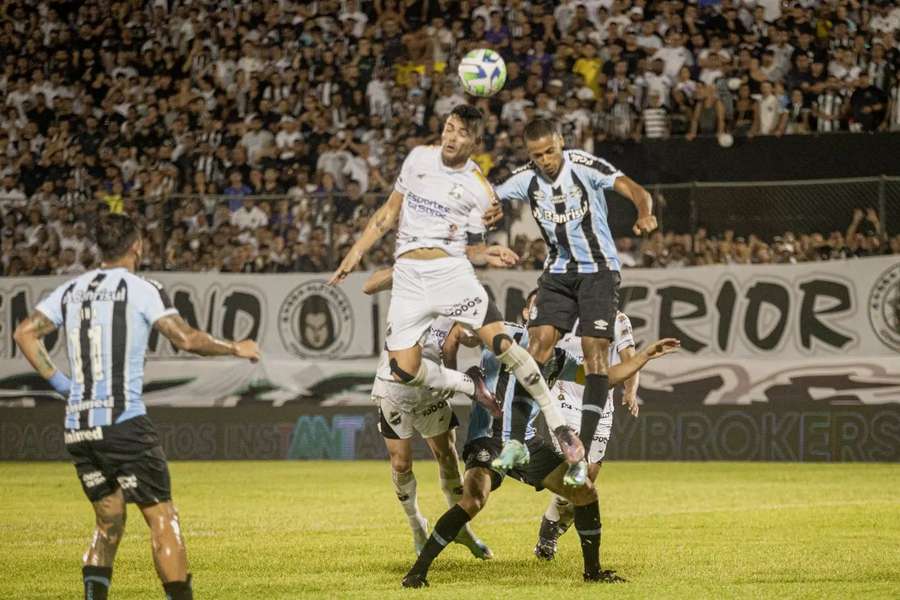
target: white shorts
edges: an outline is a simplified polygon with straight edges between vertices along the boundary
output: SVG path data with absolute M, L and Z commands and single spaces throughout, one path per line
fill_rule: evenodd
M 413 388 L 419 395 L 419 401 L 411 406 L 408 387 L 398 383 L 388 383 L 379 387 L 378 396 L 373 389 L 373 400 L 379 408 L 379 416 L 378 427 L 383 437 L 390 439 L 409 439 L 417 432 L 424 438 L 431 438 L 445 433 L 459 424 L 448 400 L 434 398 L 426 388 Z M 393 386 L 407 390 L 398 390 L 398 394 L 394 395 L 390 391 Z
M 483 325 L 488 310 L 489 296 L 479 281 L 471 264 L 466 258 L 454 257 L 430 260 L 397 259 L 393 269 L 393 281 L 390 305 L 387 318 L 386 343 L 388 350 L 402 350 L 416 345 L 436 316 L 443 315 L 476 330 Z
M 577 432 L 580 432 L 582 408 L 582 402 L 583 386 L 569 382 L 557 382 L 551 391 L 568 426 Z M 614 404 L 610 394 L 605 404 L 599 421 L 593 437 L 593 442 L 587 458 L 589 464 L 599 463 L 603 461 L 610 436 L 613 422 Z M 554 436 L 550 437 L 559 452 L 558 443 Z M 579 393 L 575 393 L 573 388 L 581 388 Z

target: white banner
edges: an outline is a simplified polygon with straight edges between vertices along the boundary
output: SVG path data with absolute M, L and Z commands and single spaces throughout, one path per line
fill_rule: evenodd
M 737 266 L 715 266 L 678 269 L 631 269 L 623 271 L 620 292 L 624 311 L 631 319 L 639 344 L 662 337 L 678 337 L 687 355 L 707 357 L 786 359 L 832 356 L 850 357 L 897 356 L 900 351 L 900 261 L 894 256 L 793 265 Z M 515 318 L 530 290 L 536 287 L 539 273 L 494 270 L 483 273 L 482 279 L 507 319 Z
M 237 274 L 177 273 L 146 273 L 146 275 L 161 282 L 181 316 L 191 325 L 219 337 L 230 339 L 252 338 L 258 342 L 267 358 L 331 359 L 370 356 L 373 352 L 372 300 L 360 291 L 366 274 L 352 274 L 339 288 L 326 285 L 328 274 L 247 275 Z M 61 277 L 0 278 L 0 359 L 21 359 L 12 341 L 12 331 L 33 309 L 37 302 L 67 279 Z M 152 359 L 176 356 L 180 353 L 166 340 L 155 333 L 151 336 L 147 356 Z M 57 334 L 45 338 L 46 347 L 56 361 L 64 360 L 65 352 Z

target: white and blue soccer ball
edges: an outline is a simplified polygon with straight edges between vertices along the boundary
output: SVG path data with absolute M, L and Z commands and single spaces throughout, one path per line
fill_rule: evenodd
M 507 72 L 505 61 L 498 53 L 490 49 L 477 49 L 469 52 L 464 56 L 458 67 L 458 74 L 462 85 L 465 92 L 471 95 L 481 97 L 488 97 L 492 96 L 501 90 L 506 82 Z

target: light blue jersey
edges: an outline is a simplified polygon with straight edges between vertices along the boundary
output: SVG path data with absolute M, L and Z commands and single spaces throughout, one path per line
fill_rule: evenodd
M 565 150 L 562 167 L 555 181 L 548 181 L 532 162 L 515 170 L 509 178 L 495 189 L 502 201 L 528 201 L 533 215 L 539 225 L 548 248 L 545 269 L 551 273 L 594 273 L 605 270 L 620 271 L 620 264 L 607 220 L 608 211 L 604 190 L 612 188 L 616 179 L 624 174 L 604 160 L 579 150 Z
M 510 438 L 512 403 L 516 393 L 517 379 L 500 361 L 494 354 L 485 349 L 482 353 L 481 366 L 485 374 L 485 384 L 502 404 L 502 414 L 501 421 L 495 424 L 489 412 L 480 403 L 473 403 L 468 432 L 468 441 L 499 434 L 504 441 Z M 583 358 L 568 353 L 557 347 L 556 360 L 562 362 L 559 379 L 574 380 L 578 366 L 582 364 Z M 506 332 L 516 343 L 523 347 L 527 347 L 529 342 L 527 328 L 522 325 L 504 322 Z M 536 435 L 535 420 L 541 410 L 535 401 L 525 394 L 530 403 L 531 408 L 527 423 L 525 439 L 531 439 Z
M 72 385 L 67 403 L 65 429 L 83 429 L 114 424 L 147 413 L 142 398 L 145 353 L 152 326 L 161 317 L 177 313 L 161 285 L 133 274 L 124 268 L 93 270 L 63 284 L 38 304 L 37 309 L 59 328 L 66 339 Z

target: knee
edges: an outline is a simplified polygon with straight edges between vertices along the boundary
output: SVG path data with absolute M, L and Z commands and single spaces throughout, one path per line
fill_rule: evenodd
M 123 512 L 119 513 L 113 513 L 98 515 L 96 523 L 98 530 L 109 544 L 117 545 L 123 536 L 126 522 L 126 514 Z
M 553 348 L 548 339 L 541 335 L 536 335 L 529 339 L 528 352 L 534 358 L 536 362 L 542 365 L 550 359 L 552 354 Z
M 588 484 L 587 485 L 576 488 L 576 490 L 570 499 L 575 506 L 586 506 L 598 500 L 597 492 L 595 486 Z
M 473 516 L 482 510 L 486 504 L 488 495 L 481 490 L 466 490 L 462 498 L 459 503 L 464 510 L 471 516 Z
M 420 365 L 401 365 L 395 358 L 391 358 L 389 362 L 390 371 L 394 380 L 405 384 L 409 384 L 413 383 L 418 373 L 419 367 Z
M 412 467 L 412 461 L 411 457 L 407 456 L 391 455 L 390 460 L 392 470 L 397 473 L 406 473 L 411 471 Z

